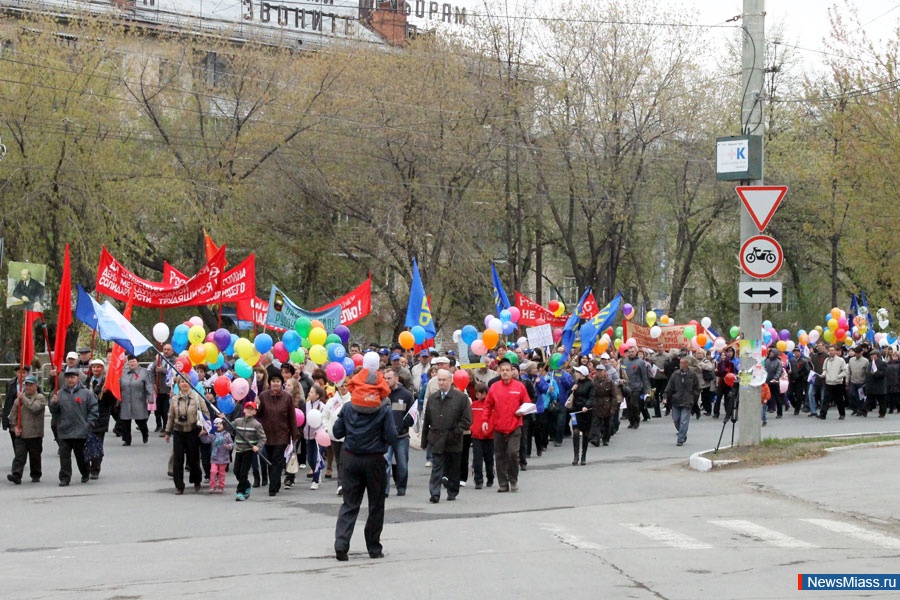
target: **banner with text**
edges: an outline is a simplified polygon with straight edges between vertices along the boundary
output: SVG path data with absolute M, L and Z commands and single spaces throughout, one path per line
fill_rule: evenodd
M 339 305 L 341 308 L 341 316 L 340 323 L 347 326 L 356 322 L 368 315 L 371 311 L 371 285 L 372 281 L 371 274 L 366 280 L 349 293 L 330 303 L 316 309 L 314 311 L 323 311 Z
M 230 303 L 248 301 L 255 297 L 255 254 L 252 254 L 232 269 L 225 272 L 221 282 L 221 296 L 215 302 Z M 182 285 L 190 279 L 166 261 L 163 270 L 163 284 L 175 286 Z
M 548 324 L 552 327 L 562 327 L 565 325 L 569 315 L 563 315 L 559 317 L 555 317 L 551 311 L 543 306 L 517 291 L 515 293 L 515 306 L 520 310 L 520 317 L 517 325 L 527 327 Z
M 627 338 L 634 338 L 639 348 L 649 348 L 655 351 L 668 351 L 674 349 L 679 349 L 690 346 L 684 335 L 684 331 L 686 327 L 693 326 L 688 324 L 667 326 L 661 327 L 661 335 L 655 339 L 651 337 L 650 332 L 651 328 L 646 326 L 628 322 L 627 327 Z M 703 333 L 703 327 L 696 326 L 697 333 Z
M 300 308 L 285 296 L 283 292 L 273 285 L 271 291 L 265 325 L 294 329 L 295 320 L 305 316 L 311 320 L 319 320 L 324 326 L 327 331 L 333 331 L 341 322 L 341 309 L 339 305 L 324 311 L 311 311 Z

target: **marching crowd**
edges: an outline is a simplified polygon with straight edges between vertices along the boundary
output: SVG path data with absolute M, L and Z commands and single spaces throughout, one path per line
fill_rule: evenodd
M 732 345 L 712 355 L 702 350 L 659 353 L 631 347 L 623 354 L 580 355 L 560 347 L 551 358 L 541 349 L 514 348 L 502 355 L 487 354 L 482 361 L 463 370 L 454 351 L 412 350 L 350 344 L 347 353 L 364 355 L 353 375 L 334 382 L 315 364 L 280 363 L 264 353 L 254 368 L 250 390 L 240 401 L 224 402 L 215 389 L 216 377 L 234 377 L 227 364 L 216 372 L 196 364 L 192 380 L 176 371 L 173 347 L 167 343 L 159 356 L 144 367 L 129 354 L 119 380 L 120 400 L 108 389 L 105 360 L 92 357 L 89 347 L 68 354 L 63 373 L 52 372 L 44 394 L 29 364 L 21 366 L 8 386 L 1 424 L 9 431 L 15 453 L 8 481 L 21 485 L 27 461 L 31 482 L 41 481 L 45 410 L 49 407 L 52 434 L 58 448 L 60 487 L 71 484 L 73 455 L 83 484 L 99 478 L 109 424 L 124 446 L 131 445 L 134 426 L 148 444 L 152 417 L 158 434 L 173 446 L 167 469 L 178 495 L 184 493 L 187 481 L 198 493 L 206 482 L 210 494 L 223 494 L 229 471 L 237 481 L 235 500 L 246 501 L 254 488 L 265 487 L 270 497 L 294 486 L 304 474 L 312 491 L 331 479 L 343 501 L 336 529 L 335 556 L 344 561 L 364 491 L 369 495 L 369 516 L 364 533 L 370 556 L 381 557 L 380 537 L 386 496 L 407 493 L 410 442 L 419 439 L 431 472 L 428 485 L 429 502 L 455 501 L 461 487 L 494 488 L 501 493 L 518 492 L 519 472 L 527 470 L 529 459 L 571 439 L 574 466 L 586 465 L 589 447 L 608 446 L 625 419 L 629 429 L 638 429 L 643 421 L 671 414 L 679 447 L 686 442 L 691 416 L 733 419 L 739 365 Z M 778 419 L 788 410 L 825 420 L 832 404 L 844 420 L 847 408 L 861 418 L 877 408 L 879 418 L 900 410 L 900 354 L 887 347 L 884 353 L 864 343 L 849 349 L 820 342 L 811 347 L 797 347 L 787 355 L 770 347 L 764 361 L 762 425 L 773 412 Z

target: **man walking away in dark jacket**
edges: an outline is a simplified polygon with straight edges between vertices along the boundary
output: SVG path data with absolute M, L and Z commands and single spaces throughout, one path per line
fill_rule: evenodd
M 680 368 L 669 379 L 665 392 L 677 432 L 677 445 L 682 446 L 686 441 L 691 413 L 694 403 L 700 394 L 700 385 L 696 374 L 689 369 L 689 362 L 685 356 L 680 359 Z

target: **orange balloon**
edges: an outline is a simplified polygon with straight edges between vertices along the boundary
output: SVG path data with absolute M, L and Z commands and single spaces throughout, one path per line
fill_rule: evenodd
M 405 349 L 412 349 L 415 345 L 415 340 L 413 334 L 409 331 L 404 331 L 399 334 L 398 340 L 401 346 Z
M 482 336 L 482 340 L 486 348 L 491 349 L 495 348 L 499 340 L 499 334 L 495 330 L 491 329 L 486 329 Z
M 595 349 L 597 354 L 601 354 L 607 351 L 609 347 L 609 341 L 606 337 L 601 337 L 595 345 Z
M 327 331 L 322 322 L 318 320 L 312 320 L 311 323 L 311 327 L 314 328 L 318 327 L 322 329 Z
M 700 348 L 702 348 L 707 344 L 708 340 L 706 334 L 701 333 L 696 335 L 695 339 L 697 344 Z
M 189 347 L 189 357 L 193 365 L 199 364 L 205 361 L 206 351 L 206 347 L 202 344 L 194 344 Z
M 836 307 L 835 307 L 831 309 L 830 313 L 832 317 L 836 320 L 840 318 L 841 314 L 841 312 L 840 308 Z

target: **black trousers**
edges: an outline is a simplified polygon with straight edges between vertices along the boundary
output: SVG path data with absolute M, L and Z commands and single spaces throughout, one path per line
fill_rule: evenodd
M 844 396 L 845 388 L 843 384 L 831 385 L 826 384 L 823 404 L 819 411 L 820 416 L 825 417 L 829 406 L 833 403 L 837 405 L 837 409 L 840 416 L 845 416 L 845 405 Z
M 157 429 L 165 429 L 167 423 L 170 401 L 170 394 L 166 393 L 158 393 L 156 400 L 156 408 L 154 412 L 155 422 Z
M 488 484 L 492 484 L 494 477 L 494 458 L 493 439 L 477 439 L 473 438 L 472 443 L 474 478 L 476 485 L 482 485 L 484 482 L 484 475 L 486 475 Z
M 95 458 L 89 461 L 89 469 L 91 474 L 95 475 L 95 476 L 100 474 L 103 457 Z M 103 446 L 105 438 L 105 431 L 93 433 L 100 441 L 101 448 Z
M 280 476 L 284 470 L 286 462 L 284 456 L 287 445 L 269 445 L 265 445 L 266 455 L 271 464 L 264 466 L 268 471 L 268 486 L 270 494 L 277 493 L 280 489 L 282 481 Z
M 249 480 L 249 473 L 255 457 L 255 453 L 251 450 L 242 452 L 236 452 L 234 456 L 234 474 L 238 481 L 237 492 L 241 494 L 250 492 L 251 486 Z
M 83 452 L 85 439 L 64 439 L 58 438 L 60 467 L 59 476 L 60 482 L 70 483 L 72 475 L 72 454 L 74 453 L 78 469 L 82 477 L 89 477 L 89 468 L 87 463 L 84 459 Z
M 336 525 L 334 549 L 338 552 L 349 552 L 350 542 L 355 526 L 364 493 L 368 495 L 368 515 L 364 530 L 367 551 L 371 554 L 382 552 L 380 540 L 384 521 L 385 496 L 387 488 L 386 462 L 382 454 L 358 455 L 343 451 L 341 459 L 341 483 L 343 487 L 342 502 Z
M 471 441 L 471 435 L 465 434 L 463 437 L 463 448 L 460 454 L 459 471 L 459 482 L 467 482 L 470 469 L 469 468 L 469 464 Z
M 200 450 L 199 427 L 187 432 L 173 431 L 173 450 L 174 454 L 173 477 L 176 489 L 184 491 L 185 485 L 184 480 L 185 458 L 189 471 L 189 482 L 196 485 L 200 485 L 202 481 L 202 473 L 200 463 Z
M 633 391 L 627 394 L 626 398 L 627 414 L 629 422 L 629 427 L 636 429 L 639 427 L 641 420 L 641 401 L 640 397 L 642 393 L 641 391 Z
M 33 479 L 40 479 L 42 475 L 41 461 L 42 447 L 42 437 L 24 439 L 20 437 L 16 437 L 14 441 L 14 457 L 11 470 L 12 474 L 20 479 L 22 478 L 26 461 L 28 459 L 30 470 L 30 477 Z
M 518 451 L 522 434 L 522 427 L 517 427 L 512 433 L 505 434 L 494 431 L 494 448 L 497 478 L 501 488 L 507 488 L 511 484 L 517 484 L 519 469 L 519 465 L 517 460 Z
M 661 409 L 660 407 L 661 403 L 667 383 L 667 379 L 651 379 L 651 385 L 653 389 L 653 397 L 652 404 L 654 411 L 654 418 L 661 418 Z
M 531 435 L 531 431 L 533 427 L 533 415 L 527 415 L 523 417 L 522 434 L 520 438 L 519 459 L 519 463 L 520 467 L 527 467 L 528 441 Z
M 429 492 L 431 496 L 441 496 L 442 480 L 445 476 L 448 480 L 447 493 L 448 498 L 456 496 L 459 492 L 459 466 L 461 458 L 461 452 L 450 452 L 438 453 L 432 452 L 432 469 L 429 481 Z
M 600 417 L 595 413 L 592 418 L 591 433 L 591 439 L 608 445 L 608 443 L 612 435 L 613 422 L 611 416 Z
M 121 419 L 117 423 L 123 442 L 131 445 L 132 439 L 132 435 L 131 420 Z M 138 419 L 134 421 L 141 432 L 144 440 L 148 438 L 149 434 L 147 425 L 148 419 Z

